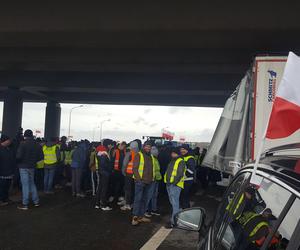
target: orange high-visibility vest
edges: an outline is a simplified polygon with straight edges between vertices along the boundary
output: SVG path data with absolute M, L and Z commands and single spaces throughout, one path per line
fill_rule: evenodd
M 134 151 L 131 151 L 131 159 L 128 164 L 126 169 L 126 173 L 129 174 L 133 174 L 133 164 L 135 156 L 135 155 Z
M 118 171 L 120 171 L 120 165 L 119 167 L 120 157 L 120 150 L 118 149 L 116 149 L 115 154 L 114 169 Z M 124 150 L 124 155 L 126 154 L 126 150 Z

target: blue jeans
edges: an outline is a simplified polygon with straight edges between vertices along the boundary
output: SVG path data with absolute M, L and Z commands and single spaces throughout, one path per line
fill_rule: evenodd
M 19 169 L 22 186 L 22 199 L 23 205 L 28 206 L 29 202 L 29 198 L 30 192 L 32 195 L 32 200 L 34 204 L 38 204 L 39 203 L 39 199 L 36 187 L 34 181 L 34 175 L 35 169 L 25 169 L 21 168 Z
M 144 216 L 147 207 L 146 206 L 150 198 L 149 198 L 151 194 L 151 184 L 146 184 L 140 181 L 136 181 L 135 184 L 135 192 L 133 208 L 133 215 L 141 217 Z
M 175 185 L 169 184 L 167 184 L 166 187 L 168 193 L 169 199 L 170 202 L 172 206 L 172 210 L 171 223 L 174 224 L 174 217 L 180 210 L 180 203 L 179 199 L 180 199 L 181 188 Z
M 150 199 L 147 206 L 149 212 L 150 211 L 156 211 L 158 210 L 157 206 L 158 192 L 159 187 L 159 183 L 158 181 L 154 181 L 151 185 Z
M 44 168 L 44 192 L 51 192 L 53 189 L 53 183 L 56 171 L 56 167 L 54 166 L 48 168 Z

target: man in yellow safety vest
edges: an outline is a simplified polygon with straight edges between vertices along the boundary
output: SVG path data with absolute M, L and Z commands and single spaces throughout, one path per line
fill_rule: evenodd
M 50 194 L 54 193 L 53 190 L 53 182 L 55 174 L 56 169 L 60 160 L 60 152 L 59 148 L 56 143 L 56 138 L 53 138 L 47 142 L 43 147 L 44 159 L 44 191 L 46 194 Z
M 149 198 L 150 193 L 151 189 L 151 185 L 154 180 L 155 175 L 155 171 L 154 158 L 151 154 L 151 148 L 152 144 L 148 141 L 146 141 L 143 146 L 142 151 L 137 154 L 134 159 L 133 166 L 133 176 L 135 180 L 135 192 L 133 208 L 133 212 L 132 225 L 137 225 L 142 222 L 150 222 L 151 220 L 145 217 L 146 207 L 146 202 Z
M 190 151 L 189 145 L 187 144 L 183 144 L 180 148 L 181 156 L 184 160 L 186 164 L 186 175 L 184 181 L 184 189 L 182 193 L 181 191 L 181 206 L 183 209 L 191 207 L 190 206 L 190 197 L 191 189 L 195 179 L 196 169 L 196 164 L 194 156 L 191 155 L 189 151 Z
M 149 198 L 149 201 L 147 201 L 146 209 L 147 209 L 145 216 L 149 218 L 153 215 L 159 216 L 160 214 L 158 210 L 157 204 L 158 196 L 159 184 L 162 179 L 161 171 L 160 168 L 160 164 L 158 160 L 158 156 L 159 152 L 157 147 L 155 146 L 154 145 L 151 149 L 151 154 L 154 158 L 154 162 L 155 174 L 154 180 L 151 185 L 151 194 Z
M 236 242 L 238 247 L 237 248 L 238 250 L 247 249 L 256 249 L 256 241 L 266 238 L 270 231 L 269 228 L 270 219 L 271 220 L 276 218 L 272 215 L 272 210 L 268 208 L 264 210 L 262 214 L 258 214 L 254 212 L 250 211 L 243 214 L 243 216 L 239 218 L 239 222 L 243 228 L 243 232 L 242 236 L 238 242 Z
M 172 214 L 170 222 L 170 224 L 167 224 L 166 227 L 169 228 L 173 227 L 174 223 L 174 215 L 180 211 L 180 204 L 179 200 L 181 191 L 184 189 L 184 180 L 186 169 L 186 165 L 184 160 L 180 156 L 180 152 L 179 148 L 172 148 L 171 153 L 172 160 L 171 161 L 168 166 L 167 170 L 164 176 L 164 182 L 166 183 L 166 187 L 171 205 L 172 205 Z

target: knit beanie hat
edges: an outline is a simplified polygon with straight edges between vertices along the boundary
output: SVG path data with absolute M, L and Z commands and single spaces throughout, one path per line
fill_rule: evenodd
M 172 147 L 171 149 L 171 153 L 175 153 L 179 155 L 180 155 L 180 149 L 177 147 Z
M 188 149 L 190 149 L 188 144 L 184 144 L 179 147 L 182 148 L 188 151 L 190 150 Z
M 28 129 L 26 131 L 25 129 L 24 136 L 25 137 L 29 138 L 33 137 L 33 133 L 32 130 Z

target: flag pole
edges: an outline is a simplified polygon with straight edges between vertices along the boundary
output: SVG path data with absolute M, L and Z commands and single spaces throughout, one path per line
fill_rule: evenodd
M 257 171 L 260 159 L 263 152 L 264 146 L 265 146 L 266 136 L 268 128 L 269 122 L 268 122 L 264 131 L 264 134 L 263 134 L 259 149 L 256 156 L 253 172 L 250 181 L 250 183 L 255 185 L 259 187 L 262 181 L 262 177 L 261 177 L 257 175 Z

